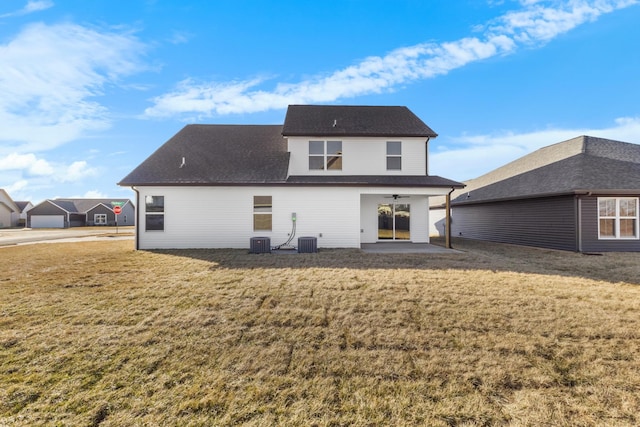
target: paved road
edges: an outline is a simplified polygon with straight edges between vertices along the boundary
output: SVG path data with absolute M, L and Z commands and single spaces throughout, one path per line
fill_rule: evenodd
M 44 243 L 93 240 L 134 239 L 134 227 L 127 227 L 110 227 L 80 227 L 65 229 L 0 229 L 0 247 L 4 246 L 25 244 Z

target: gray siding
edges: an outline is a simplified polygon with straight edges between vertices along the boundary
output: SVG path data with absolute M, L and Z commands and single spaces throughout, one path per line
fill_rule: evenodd
M 107 225 L 111 226 L 115 224 L 115 215 L 112 210 L 107 207 L 103 205 L 99 205 L 92 209 L 87 212 L 87 225 L 94 226 L 95 224 L 94 217 L 95 219 L 95 214 L 106 214 L 107 221 Z
M 69 216 L 69 226 L 72 227 L 78 227 L 85 226 L 86 224 L 86 215 L 81 213 L 70 213 Z
M 577 251 L 577 238 L 576 225 L 577 219 L 576 200 L 572 195 L 563 197 L 541 198 L 457 206 L 452 207 L 452 235 L 465 238 L 565 250 Z
M 581 198 L 581 228 L 582 232 L 581 236 L 583 252 L 635 252 L 640 251 L 640 240 L 602 240 L 598 239 L 598 214 L 597 197 L 594 196 L 590 197 L 585 196 Z M 605 197 L 617 197 L 614 195 L 608 195 Z M 631 197 L 627 195 L 619 197 Z
M 67 228 L 69 227 L 68 219 L 69 221 L 68 213 L 64 210 L 46 201 L 39 204 L 27 212 L 27 227 L 31 227 L 31 216 L 36 215 L 64 215 L 65 219 L 64 223 L 64 227 Z
M 116 226 L 116 221 L 115 214 L 111 208 L 104 205 L 99 205 L 87 212 L 87 225 L 91 226 L 95 226 L 95 214 L 106 214 L 107 222 L 107 226 Z M 126 203 L 122 208 L 122 212 L 118 216 L 118 221 L 117 225 L 121 226 L 130 225 L 134 225 L 135 217 L 135 211 L 133 205 L 130 203 Z

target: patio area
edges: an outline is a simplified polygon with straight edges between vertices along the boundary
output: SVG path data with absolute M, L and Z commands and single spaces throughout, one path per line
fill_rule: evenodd
M 361 250 L 366 253 L 413 253 L 436 254 L 445 254 L 460 253 L 462 252 L 454 249 L 448 249 L 444 247 L 436 245 L 424 243 L 396 242 L 377 242 L 379 243 L 361 244 Z

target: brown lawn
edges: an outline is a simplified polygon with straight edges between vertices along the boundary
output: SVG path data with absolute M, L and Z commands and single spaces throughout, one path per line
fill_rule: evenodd
M 406 255 L 364 254 L 356 250 L 326 250 L 316 254 L 284 255 L 250 255 L 245 251 L 202 250 L 150 252 L 132 250 L 131 240 L 0 247 L 0 425 L 134 426 L 163 425 L 344 426 L 348 425 L 517 426 L 631 426 L 640 424 L 640 253 L 592 256 L 495 244 L 453 241 L 465 253 L 453 255 Z

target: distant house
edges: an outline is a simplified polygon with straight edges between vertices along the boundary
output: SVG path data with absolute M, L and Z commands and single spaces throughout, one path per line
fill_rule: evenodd
M 112 226 L 116 225 L 116 217 L 113 202 L 122 204 L 121 214 L 117 215 L 117 225 L 135 225 L 135 207 L 129 199 L 47 199 L 29 210 L 27 214 L 27 226 L 31 228 L 64 228 L 86 226 Z
M 587 136 L 581 136 L 564 142 L 545 147 L 473 180 L 466 182 L 467 188 L 452 193 L 452 236 L 581 252 L 640 251 L 640 145 Z M 441 219 L 434 224 L 439 233 L 443 233 L 442 200 L 432 207 L 432 218 Z
M 16 227 L 18 224 L 18 220 L 21 210 L 4 189 L 0 189 L 0 228 L 7 228 Z
M 171 138 L 118 184 L 131 187 L 138 195 L 137 247 L 143 249 L 170 248 L 249 248 L 251 239 L 269 240 L 273 247 L 290 242 L 295 246 L 297 237 L 317 239 L 317 247 L 359 247 L 364 243 L 403 241 L 429 243 L 428 220 L 429 197 L 449 194 L 452 188 L 462 188 L 462 183 L 428 174 L 428 141 L 438 135 L 405 106 L 338 106 L 290 105 L 283 125 L 188 125 Z
M 19 215 L 18 216 L 18 226 L 22 226 L 22 227 L 26 226 L 27 220 L 27 213 L 30 209 L 34 207 L 34 205 L 29 201 L 15 201 L 15 203 L 18 207 L 20 211 Z

